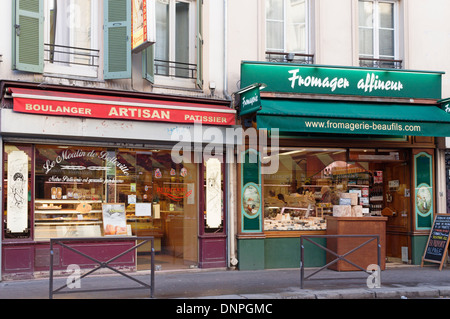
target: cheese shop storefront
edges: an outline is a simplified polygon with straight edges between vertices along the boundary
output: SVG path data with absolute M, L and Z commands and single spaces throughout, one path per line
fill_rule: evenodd
M 441 72 L 355 68 L 277 63 L 243 62 L 241 66 L 241 83 L 239 111 L 240 124 L 247 130 L 257 130 L 267 143 L 248 144 L 242 152 L 239 172 L 240 204 L 237 244 L 240 269 L 252 269 L 300 267 L 300 237 L 309 235 L 380 234 L 383 268 L 385 259 L 416 264 L 420 263 L 431 226 L 436 213 L 435 154 L 438 137 L 449 136 L 450 116 L 441 109 L 437 102 L 441 97 Z M 305 247 L 305 266 L 324 266 L 329 260 L 325 251 L 311 245 Z M 330 248 L 333 243 L 320 236 L 312 240 Z M 250 160 L 253 153 L 258 160 Z M 377 255 L 375 250 L 369 254 Z
M 202 156 L 202 146 L 227 144 L 226 140 L 208 140 L 207 129 L 213 124 L 216 132 L 234 124 L 234 112 L 223 102 L 205 99 L 184 99 L 152 94 L 131 94 L 117 91 L 77 89 L 58 86 L 42 88 L 34 84 L 8 83 L 3 84 L 1 127 L 3 157 L 2 278 L 17 279 L 45 275 L 49 269 L 49 240 L 53 238 L 77 238 L 75 248 L 99 260 L 107 260 L 134 246 L 133 236 L 154 236 L 155 264 L 157 270 L 194 268 L 227 267 L 227 203 L 226 196 L 230 190 L 225 184 L 228 174 L 228 167 L 213 156 Z M 126 270 L 149 270 L 151 247 L 148 242 L 114 262 L 116 266 Z M 57 245 L 55 249 L 54 270 L 63 272 L 72 264 L 89 268 L 97 265 L 93 262 Z M 83 241 L 83 238 L 103 238 L 108 236 L 132 238 L 128 241 Z M 196 143 L 196 150 L 178 147 L 179 141 Z M 214 189 L 204 185 L 207 176 L 214 176 Z M 206 205 L 206 199 L 214 195 L 217 205 Z M 198 128 L 193 126 L 195 121 L 201 121 L 203 125 Z

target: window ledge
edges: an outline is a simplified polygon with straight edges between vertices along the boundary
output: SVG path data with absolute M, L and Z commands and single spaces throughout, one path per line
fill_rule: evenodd
M 176 90 L 185 90 L 199 92 L 203 92 L 203 90 L 198 88 L 196 84 L 196 80 L 194 79 L 188 79 L 178 78 L 171 76 L 165 76 L 155 75 L 155 82 L 153 86 L 155 88 L 169 89 Z

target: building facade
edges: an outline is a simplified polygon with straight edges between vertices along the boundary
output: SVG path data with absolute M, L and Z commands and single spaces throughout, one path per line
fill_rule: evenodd
M 153 236 L 157 267 L 163 269 L 227 267 L 229 263 L 229 231 L 234 202 L 235 167 L 222 160 L 224 156 L 234 156 L 234 139 L 226 136 L 226 130 L 235 126 L 235 112 L 224 87 L 223 20 L 223 7 L 197 0 L 177 1 L 79 0 L 69 1 L 39 0 L 14 0 L 4 4 L 1 23 L 6 33 L 1 45 L 2 61 L 0 65 L 2 114 L 1 145 L 3 157 L 2 169 L 5 179 L 2 193 L 1 278 L 30 278 L 49 271 L 49 239 L 54 238 L 81 238 L 76 247 L 99 258 L 110 258 L 134 242 L 83 242 L 83 238 L 98 238 L 108 236 Z M 119 259 L 116 264 L 123 268 L 137 269 L 148 268 L 152 248 L 144 244 L 135 254 Z M 70 264 L 89 267 L 93 263 L 82 259 L 62 248 L 57 248 L 54 270 L 65 271 Z
M 229 84 L 239 83 L 240 101 L 236 102 L 243 128 L 255 127 L 269 136 L 274 135 L 274 129 L 279 129 L 279 152 L 273 157 L 270 147 L 257 148 L 249 146 L 242 158 L 249 159 L 251 153 L 260 154 L 260 162 L 250 164 L 246 162 L 240 166 L 238 188 L 240 188 L 237 237 L 238 259 L 241 269 L 296 267 L 300 264 L 299 236 L 332 234 L 326 225 L 334 216 L 378 216 L 385 224 L 383 254 L 390 260 L 418 264 L 421 260 L 435 213 L 447 213 L 447 186 L 445 166 L 445 139 L 450 133 L 444 102 L 449 93 L 448 63 L 444 57 L 449 50 L 448 41 L 439 40 L 440 35 L 448 29 L 426 4 L 419 1 L 383 0 L 303 1 L 263 0 L 240 3 L 228 2 L 228 14 L 242 23 L 229 25 L 228 45 L 239 49 L 230 54 L 228 64 Z M 402 128 L 415 116 L 418 123 L 432 122 L 433 112 L 436 120 L 427 133 L 417 127 L 418 131 L 399 131 L 398 121 L 403 121 Z M 305 250 L 306 265 L 323 266 L 328 259 L 324 251 Z M 417 76 L 431 77 L 427 80 L 419 80 L 417 90 L 408 94 L 405 89 L 413 84 L 393 82 L 402 72 L 410 82 Z M 260 87 L 258 105 L 248 112 L 248 89 Z M 267 174 L 263 170 L 275 157 L 280 162 L 278 171 Z M 372 130 L 377 120 L 387 120 L 384 132 Z M 443 15 L 450 8 L 447 3 L 440 1 L 435 4 Z M 367 233 L 366 227 L 357 224 L 348 233 Z M 434 96 L 419 96 L 420 87 L 435 91 Z M 351 193 L 358 193 L 356 202 L 350 204 L 339 197 L 352 197 Z M 334 200 L 323 200 L 328 189 Z M 370 130 L 355 130 L 370 123 Z M 325 238 L 316 240 L 325 246 Z M 348 207 L 356 211 L 345 212 Z M 245 27 L 245 34 L 238 31 Z
M 0 278 L 25 278 L 47 271 L 49 237 L 102 237 L 109 234 L 155 236 L 156 263 L 163 269 L 179 268 L 236 267 L 243 270 L 299 266 L 299 236 L 327 234 L 326 217 L 339 204 L 348 205 L 348 201 L 321 202 L 328 188 L 338 194 L 358 193 L 356 205 L 367 217 L 381 220 L 385 228 L 384 254 L 390 259 L 419 263 L 434 215 L 448 211 L 450 185 L 448 171 L 449 133 L 446 102 L 450 95 L 448 26 L 445 19 L 450 6 L 447 0 L 434 1 L 432 5 L 420 0 L 253 0 L 249 1 L 169 0 L 13 0 L 3 5 L 0 23 L 5 32 L 0 47 L 1 102 L 0 129 L 4 183 L 1 192 L 3 206 Z M 118 262 L 123 268 L 138 268 L 147 261 L 149 247 L 141 247 L 136 256 Z M 269 144 L 241 149 L 237 146 L 248 142 L 236 133 L 239 127 L 249 134 L 255 133 Z M 70 264 L 82 262 L 63 250 L 57 252 L 55 268 L 62 271 Z M 327 258 L 324 253 L 309 252 L 307 265 L 323 265 Z M 368 120 L 377 122 L 383 130 L 354 131 L 356 126 L 363 128 Z M 256 90 L 260 104 L 254 108 L 242 101 Z M 109 223 L 112 207 L 122 214 L 120 224 Z M 80 241 L 80 246 L 89 251 L 104 251 L 97 246 Z M 105 258 L 129 245 L 110 246 Z M 349 92 L 354 78 L 364 79 L 355 91 Z M 336 118 L 352 131 L 335 130 Z M 307 119 L 316 126 L 327 125 L 326 129 L 305 128 Z M 276 155 L 277 170 L 271 172 L 269 163 Z M 313 77 L 322 88 L 309 91 Z M 409 125 L 408 135 L 398 130 L 399 125 Z M 288 73 L 288 77 L 277 82 L 279 72 Z M 367 93 L 382 86 L 377 95 Z

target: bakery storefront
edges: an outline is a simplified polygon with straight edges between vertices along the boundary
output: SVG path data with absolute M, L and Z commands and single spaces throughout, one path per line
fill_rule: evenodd
M 239 115 L 240 124 L 248 130 L 257 129 L 266 143 L 259 142 L 255 148 L 248 144 L 241 154 L 242 158 L 239 171 L 240 206 L 237 242 L 239 269 L 253 269 L 299 267 L 300 261 L 300 235 L 380 234 L 383 268 L 385 259 L 416 264 L 420 262 L 436 210 L 435 161 L 436 137 L 449 136 L 450 116 L 436 104 L 441 97 L 441 72 L 375 69 L 257 62 L 243 62 L 241 66 L 241 83 Z M 331 260 L 325 251 L 311 244 L 305 243 L 305 267 L 322 266 Z M 312 239 L 323 246 L 336 247 L 336 241 L 320 237 Z M 376 263 L 376 250 L 372 250 L 375 259 L 370 263 Z M 352 248 L 359 246 L 356 238 Z M 252 153 L 257 160 L 251 160 Z
M 208 128 L 213 127 L 216 133 L 234 124 L 236 112 L 224 101 L 111 91 L 82 89 L 9 82 L 2 85 L 1 129 L 3 157 L 2 277 L 11 279 L 45 275 L 49 268 L 49 238 L 81 238 L 76 244 L 77 249 L 101 260 L 107 260 L 135 245 L 135 241 L 83 242 L 83 238 L 100 238 L 110 236 L 154 236 L 156 269 L 227 267 L 227 202 L 225 197 L 230 190 L 226 186 L 228 168 L 217 157 L 205 155 L 201 148 L 206 145 L 224 146 L 227 140 L 211 139 Z M 149 269 L 151 247 L 148 243 L 115 261 L 116 266 L 129 270 Z M 92 261 L 61 247 L 55 247 L 54 267 L 55 271 L 64 271 L 71 264 L 87 267 L 95 266 Z M 212 187 L 205 183 L 206 176 L 210 178 Z M 195 148 L 181 147 L 180 140 L 184 146 L 194 144 Z

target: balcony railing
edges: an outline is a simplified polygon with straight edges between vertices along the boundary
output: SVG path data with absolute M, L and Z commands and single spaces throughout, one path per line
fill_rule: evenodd
M 271 62 L 297 63 L 302 64 L 313 64 L 314 62 L 314 55 L 312 54 L 294 53 L 278 52 L 270 51 L 266 51 L 266 61 Z
M 394 69 L 402 69 L 402 60 L 388 59 L 380 59 L 370 58 L 360 57 L 359 59 L 360 63 L 359 61 L 361 67 L 366 67 Z
M 49 63 L 53 63 L 64 64 L 70 66 L 75 65 L 79 65 L 92 67 L 99 68 L 99 50 L 85 48 L 51 44 L 44 44 L 44 50 L 45 56 L 44 60 Z
M 171 76 L 180 77 L 178 78 L 196 79 L 197 75 L 197 64 L 186 63 L 182 62 L 162 60 L 160 59 L 154 59 L 155 71 L 155 75 Z

